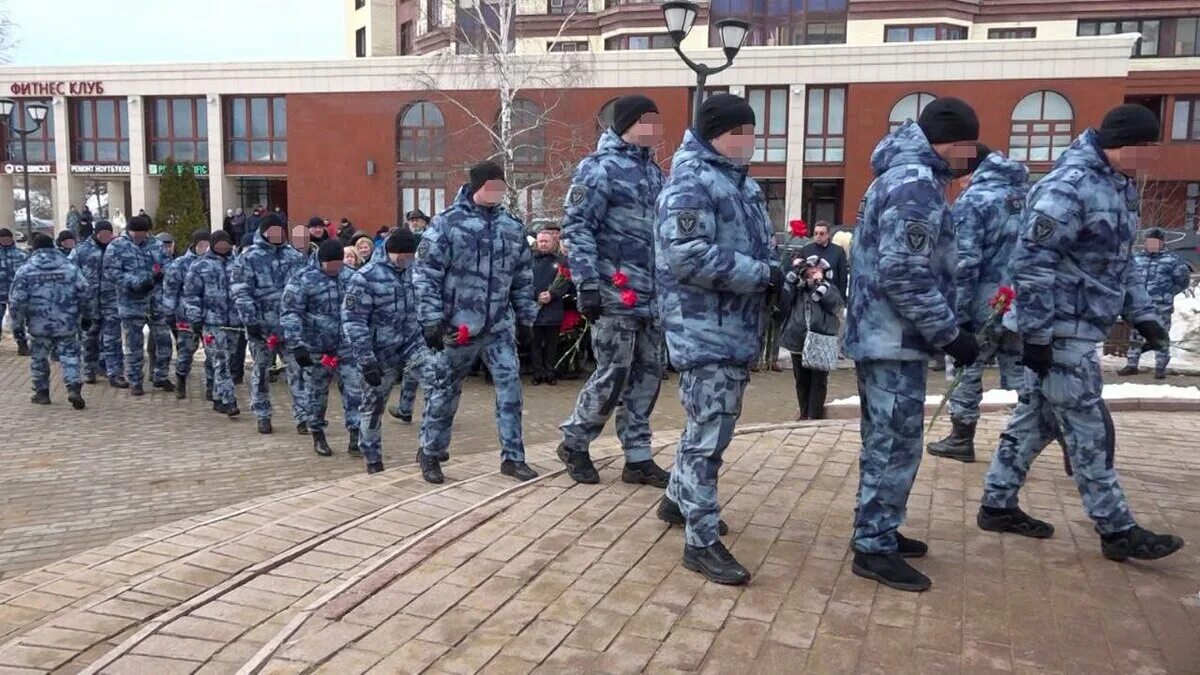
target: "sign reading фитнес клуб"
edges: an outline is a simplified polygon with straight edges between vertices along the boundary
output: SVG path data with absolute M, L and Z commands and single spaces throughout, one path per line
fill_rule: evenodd
M 126 163 L 124 164 L 74 164 L 70 165 L 70 169 L 71 173 L 84 174 L 122 175 L 130 173 L 130 165 Z
M 51 81 L 49 82 L 13 82 L 9 87 L 9 92 L 14 96 L 68 96 L 101 95 L 105 93 L 103 81 Z

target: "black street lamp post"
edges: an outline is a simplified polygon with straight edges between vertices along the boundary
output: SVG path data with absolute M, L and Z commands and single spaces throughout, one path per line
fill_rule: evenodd
M 30 192 L 28 155 L 27 150 L 27 137 L 40 129 L 48 114 L 48 106 L 40 102 L 30 102 L 25 104 L 22 111 L 12 99 L 0 99 L 0 121 L 13 133 L 19 136 L 21 141 L 21 156 L 22 170 L 24 177 L 24 188 L 26 212 L 26 240 L 31 246 L 33 231 L 31 209 L 32 198 Z M 18 116 L 23 117 L 27 116 L 33 121 L 33 128 L 27 129 L 14 117 Z
M 698 12 L 698 5 L 688 0 L 670 0 L 663 4 L 663 13 L 668 32 L 674 44 L 674 49 L 687 66 L 697 75 L 697 84 L 693 100 L 693 120 L 694 122 L 704 98 L 704 88 L 708 77 L 723 71 L 731 66 L 749 31 L 750 23 L 739 19 L 727 18 L 716 22 L 715 26 L 720 37 L 726 61 L 723 65 L 715 67 L 694 62 L 682 52 L 681 43 L 691 30 Z

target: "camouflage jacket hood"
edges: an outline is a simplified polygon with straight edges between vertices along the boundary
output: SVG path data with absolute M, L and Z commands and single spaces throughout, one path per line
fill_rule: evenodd
M 928 167 L 935 178 L 944 185 L 951 179 L 951 168 L 934 150 L 917 123 L 909 121 L 894 132 L 885 137 L 877 146 L 872 153 L 870 161 L 873 173 L 878 178 L 893 168 L 918 165 Z

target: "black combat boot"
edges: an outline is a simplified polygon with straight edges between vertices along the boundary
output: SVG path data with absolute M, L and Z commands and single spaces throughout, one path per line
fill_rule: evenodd
M 381 461 L 368 464 L 366 471 L 368 475 L 371 475 L 382 472 L 385 470 L 384 464 Z
M 80 410 L 84 409 L 86 405 L 81 393 L 82 386 L 79 384 L 68 386 L 68 400 L 75 410 Z
M 973 463 L 975 459 L 974 444 L 973 442 L 976 428 L 976 422 L 966 422 L 952 418 L 952 429 L 949 435 L 943 440 L 931 443 L 927 447 L 929 454 L 936 456 L 952 459 L 966 463 Z
M 130 391 L 131 396 L 138 397 L 142 397 L 145 393 L 143 385 L 141 382 L 131 384 Z
M 898 547 L 898 551 L 903 558 L 917 558 L 924 557 L 928 552 L 928 547 L 926 543 L 920 540 L 907 538 L 898 532 L 896 534 Z
M 643 484 L 662 489 L 666 488 L 671 474 L 658 466 L 652 459 L 640 462 L 628 463 L 624 466 L 622 473 L 622 481 L 629 484 Z
M 228 408 L 223 402 L 219 401 L 213 401 L 212 406 L 212 410 L 221 414 L 227 414 Z
M 27 341 L 17 341 L 18 352 L 18 356 L 30 356 L 30 350 Z
M 587 452 L 580 452 L 571 450 L 564 444 L 560 444 L 557 449 L 557 456 L 564 464 L 570 477 L 578 483 L 587 484 L 595 484 L 599 482 L 599 476 Z
M 418 463 L 421 470 L 423 479 L 429 483 L 434 484 L 439 484 L 443 483 L 445 479 L 438 460 L 425 454 L 422 450 L 418 450 L 417 455 Z M 370 473 L 370 466 L 367 471 Z
M 411 424 L 413 418 L 411 413 L 405 414 L 401 412 L 398 405 L 394 405 L 387 408 L 389 415 L 405 424 Z
M 333 452 L 327 442 L 324 432 L 315 430 L 311 432 L 314 450 L 318 455 L 325 457 L 332 456 Z
M 34 395 L 30 399 L 32 403 L 40 405 L 50 405 L 51 403 L 48 390 L 37 390 Z
M 683 567 L 701 574 L 714 583 L 729 585 L 744 585 L 750 581 L 750 574 L 747 569 L 738 562 L 719 540 L 709 547 L 696 547 L 685 544 L 682 562 Z
M 110 386 L 117 389 L 126 389 L 130 388 L 130 384 L 126 378 L 120 374 L 115 377 L 109 379 Z
M 532 469 L 525 461 L 507 460 L 502 460 L 501 467 L 501 474 L 513 477 L 522 482 L 532 480 L 538 476 L 537 472 Z
M 359 445 L 359 429 L 351 429 L 349 432 L 349 441 L 347 451 L 350 455 L 359 456 L 361 453 Z
M 213 383 L 206 380 L 204 395 L 204 401 L 213 401 Z
M 240 415 L 240 410 L 236 402 L 236 401 L 226 406 L 225 407 L 225 414 L 230 418 L 234 418 Z
M 1138 370 L 1137 366 L 1127 365 L 1119 370 L 1117 373 L 1118 376 L 1132 376 L 1138 374 Z
M 1135 525 L 1133 528 L 1114 534 L 1101 536 L 1101 546 L 1103 555 L 1110 560 L 1122 562 L 1130 558 L 1141 560 L 1156 560 L 1167 556 L 1184 547 L 1184 542 L 1180 537 L 1173 535 L 1159 535 Z
M 165 392 L 171 392 L 176 391 L 175 385 L 168 379 L 161 380 L 157 380 L 153 382 L 153 387 L 161 390 Z
M 852 566 L 852 572 L 861 577 L 873 580 L 897 590 L 913 592 L 921 592 L 931 587 L 930 579 L 907 563 L 899 552 L 877 553 L 866 553 L 855 551 Z
M 657 511 L 657 517 L 661 520 L 671 525 L 686 526 L 686 521 L 678 505 L 668 497 L 664 496 L 660 501 Z M 718 520 L 718 533 L 722 536 L 726 535 L 730 530 L 724 520 Z
M 95 373 L 91 373 L 84 376 L 84 383 L 89 384 L 96 384 L 97 380 L 97 377 Z
M 297 433 L 300 435 L 309 435 L 310 431 L 309 430 L 306 422 L 300 421 L 296 426 Z
M 186 383 L 186 376 L 176 374 L 176 384 L 175 389 L 177 400 L 184 400 L 187 398 Z
M 272 423 L 270 418 L 260 418 L 257 423 L 257 432 L 263 435 L 268 435 L 273 433 Z
M 1054 532 L 1054 526 L 1050 523 L 1033 518 L 1017 507 L 1009 509 L 986 507 L 981 507 L 977 515 L 977 525 L 982 529 L 988 531 L 1013 533 L 1023 536 L 1042 539 L 1051 537 Z

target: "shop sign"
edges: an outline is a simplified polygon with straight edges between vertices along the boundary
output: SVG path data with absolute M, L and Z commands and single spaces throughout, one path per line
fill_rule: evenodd
M 28 173 L 33 174 L 50 174 L 54 173 L 52 165 L 48 164 L 28 164 Z M 19 174 L 24 173 L 23 164 L 5 163 L 3 168 L 5 174 Z
M 166 165 L 162 163 L 153 163 L 148 165 L 148 174 L 152 176 L 163 176 L 166 172 Z M 205 177 L 209 176 L 209 168 L 207 164 L 196 164 L 192 166 L 194 175 L 198 177 Z M 183 174 L 183 165 L 176 165 L 177 174 Z
M 13 82 L 8 89 L 13 96 L 66 96 L 101 95 L 105 93 L 103 81 L 52 81 L 50 82 Z
M 84 174 L 130 174 L 130 164 L 74 164 L 70 166 L 71 173 Z

